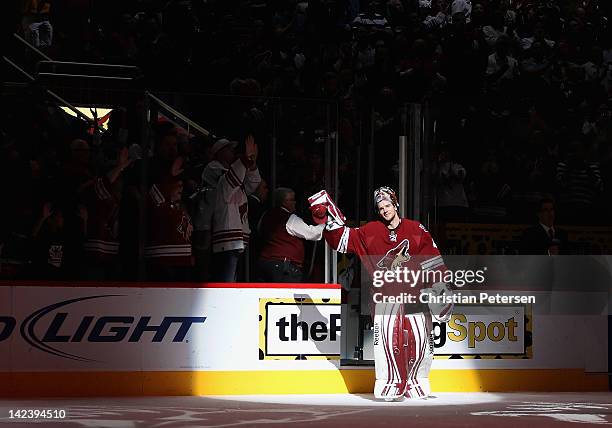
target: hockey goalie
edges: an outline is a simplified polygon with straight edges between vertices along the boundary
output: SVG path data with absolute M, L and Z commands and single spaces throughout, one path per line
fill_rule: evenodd
M 315 223 L 326 223 L 324 236 L 328 244 L 339 252 L 357 254 L 371 276 L 379 270 L 395 271 L 410 266 L 423 272 L 445 270 L 444 262 L 429 232 L 418 222 L 399 217 L 399 205 L 397 195 L 391 188 L 381 187 L 374 192 L 374 205 L 379 218 L 358 228 L 345 227 L 346 218 L 326 192 L 322 190 L 309 198 L 310 207 Z M 392 401 L 408 398 L 425 398 L 430 394 L 429 373 L 433 357 L 434 348 L 432 331 L 433 327 L 432 319 L 446 323 L 451 317 L 453 303 L 410 304 L 385 302 L 372 304 L 374 328 L 374 351 L 376 379 L 374 393 L 376 398 Z M 428 293 L 437 296 L 451 293 L 449 287 L 442 282 L 428 283 L 421 281 L 413 292 Z M 442 301 L 451 299 L 437 299 Z

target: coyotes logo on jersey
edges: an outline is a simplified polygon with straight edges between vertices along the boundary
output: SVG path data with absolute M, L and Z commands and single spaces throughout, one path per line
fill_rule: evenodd
M 409 250 L 410 244 L 408 239 L 404 239 L 395 247 L 387 252 L 385 256 L 376 264 L 379 269 L 394 270 L 410 260 L 411 256 L 410 257 Z
M 47 262 L 51 265 L 55 267 L 60 268 L 62 264 L 63 256 L 63 245 L 50 245 L 48 252 L 48 258 Z
M 186 242 L 191 242 L 191 236 L 193 229 L 193 227 L 191 221 L 189 217 L 185 215 L 183 215 L 181 219 L 181 221 L 178 227 L 177 226 L 177 230 L 182 236 Z

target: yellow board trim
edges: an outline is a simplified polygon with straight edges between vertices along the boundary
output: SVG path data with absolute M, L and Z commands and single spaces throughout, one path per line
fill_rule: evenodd
M 224 395 L 366 393 L 373 392 L 374 370 L 360 369 L 285 371 L 220 371 L 170 372 L 56 372 L 0 373 L 0 397 L 9 398 L 23 397 L 112 396 Z M 429 373 L 433 392 L 505 392 L 528 391 L 608 391 L 608 376 L 604 373 L 589 374 L 579 369 L 531 369 L 525 370 L 503 369 L 484 369 L 480 370 L 433 370 Z

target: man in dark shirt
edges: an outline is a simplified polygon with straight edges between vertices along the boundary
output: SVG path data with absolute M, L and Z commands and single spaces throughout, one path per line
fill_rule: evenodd
M 554 225 L 555 219 L 555 204 L 553 199 L 549 198 L 545 198 L 540 201 L 537 214 L 539 223 L 529 228 L 523 233 L 521 245 L 521 253 L 533 255 L 555 255 L 562 254 L 567 251 L 567 233 Z

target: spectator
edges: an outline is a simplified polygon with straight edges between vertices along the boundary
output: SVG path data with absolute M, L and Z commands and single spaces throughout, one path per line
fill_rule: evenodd
M 485 10 L 484 6 L 482 2 L 477 2 L 473 4 L 472 10 L 470 14 L 470 21 L 474 28 L 482 32 L 483 24 L 486 19 L 485 14 Z
M 53 38 L 53 28 L 49 19 L 52 0 L 23 0 L 23 11 L 22 26 L 26 40 L 36 48 L 47 48 L 51 47 Z
M 148 197 L 148 230 L 144 253 L 150 280 L 159 281 L 185 281 L 190 280 L 190 273 L 193 262 L 192 258 L 191 237 L 193 229 L 191 219 L 183 205 L 181 199 L 183 188 L 182 180 L 174 175 L 170 174 L 151 186 Z
M 274 208 L 265 214 L 261 222 L 261 232 L 263 243 L 258 267 L 259 279 L 264 282 L 302 282 L 304 274 L 304 240 L 315 241 L 321 240 L 325 225 L 309 226 L 299 217 L 295 213 L 296 200 L 294 190 L 287 188 L 279 188 L 274 191 Z
M 66 247 L 70 241 L 65 227 L 63 210 L 58 205 L 47 202 L 43 206 L 40 218 L 39 218 L 32 231 L 33 251 L 31 259 L 32 263 L 32 276 L 38 279 L 53 280 L 58 280 L 67 279 Z
M 68 158 L 63 166 L 64 183 L 61 190 L 66 192 L 66 196 L 71 198 L 75 195 L 78 188 L 93 177 L 91 165 L 90 147 L 88 142 L 82 139 L 74 139 L 70 144 Z
M 244 154 L 236 160 L 232 150 L 224 160 L 226 165 L 233 160 L 227 169 L 221 163 L 222 173 L 217 186 L 213 219 L 212 235 L 213 269 L 213 280 L 219 282 L 235 282 L 238 264 L 249 242 L 250 230 L 248 219 L 248 201 L 247 196 L 255 191 L 261 180 L 256 164 L 258 148 L 251 134 L 245 139 L 245 149 Z M 233 144 L 227 140 L 218 140 L 216 149 L 213 145 L 212 153 L 215 153 Z
M 464 18 L 465 22 L 469 24 L 471 20 L 472 5 L 470 0 L 453 0 L 451 4 L 451 16 L 454 22 L 457 17 L 456 14 L 460 14 Z
M 496 39 L 495 48 L 495 52 L 489 55 L 486 73 L 490 83 L 498 85 L 504 81 L 510 81 L 519 75 L 518 61 L 509 55 L 509 39 L 505 36 L 500 36 Z
M 167 174 L 178 156 L 178 133 L 176 128 L 172 123 L 166 122 L 162 122 L 157 125 L 155 145 L 154 150 L 155 150 L 153 158 L 151 160 L 151 173 L 152 181 L 154 182 Z
M 570 147 L 568 156 L 557 163 L 556 178 L 561 200 L 561 204 L 563 211 L 567 211 L 565 219 L 572 221 L 586 221 L 583 217 L 583 213 L 592 212 L 596 200 L 603 188 L 600 167 L 598 162 L 587 160 L 585 150 L 585 144 L 581 142 L 573 142 Z
M 445 148 L 441 150 L 435 170 L 437 183 L 437 200 L 441 219 L 446 220 L 454 220 L 458 221 L 466 219 L 468 214 L 468 202 L 463 184 L 466 177 L 466 170 L 460 163 L 453 161 L 449 150 Z
M 433 0 L 431 3 L 431 9 L 428 15 L 423 22 L 424 26 L 429 29 L 438 29 L 443 27 L 447 24 L 449 20 L 449 16 L 447 14 L 448 6 L 446 0 Z
M 525 55 L 521 63 L 521 68 L 522 72 L 535 78 L 538 77 L 544 77 L 544 74 L 551 64 L 546 57 L 544 47 L 541 42 L 538 41 L 533 43 Z
M 537 213 L 539 223 L 527 229 L 523 234 L 521 242 L 521 250 L 522 254 L 531 255 L 556 255 L 565 253 L 567 250 L 567 233 L 561 229 L 555 227 L 555 202 L 550 198 L 545 198 L 540 201 Z
M 504 13 L 498 9 L 493 15 L 488 25 L 484 25 L 482 29 L 486 43 L 491 47 L 495 47 L 500 36 L 508 36 L 506 32 L 507 28 L 505 25 L 505 20 Z
M 510 95 L 515 91 L 517 79 L 519 75 L 519 70 L 518 61 L 511 56 L 509 52 L 509 41 L 508 37 L 504 35 L 500 35 L 495 44 L 495 52 L 488 56 L 486 72 L 486 80 L 488 92 L 489 105 L 491 110 L 491 114 L 495 116 L 503 116 L 507 117 L 511 114 Z
M 376 12 L 377 2 L 373 1 L 369 3 L 366 11 L 357 15 L 353 20 L 352 25 L 355 30 L 367 33 L 388 32 L 391 28 L 385 16 Z
M 475 181 L 475 185 L 478 201 L 474 209 L 474 213 L 485 218 L 489 221 L 493 219 L 497 220 L 506 217 L 507 212 L 506 208 L 511 191 L 512 190 L 508 183 L 507 177 L 501 165 L 495 150 L 490 148 L 487 158 L 480 164 L 479 175 Z
M 231 164 L 235 159 L 235 149 L 238 143 L 225 139 L 220 139 L 214 143 L 210 150 L 210 156 L 214 159 L 207 164 L 202 173 L 201 185 L 195 201 L 194 228 L 194 252 L 196 267 L 196 277 L 200 280 L 205 281 L 209 279 L 210 273 L 210 266 L 213 219 L 215 208 L 217 193 L 217 186 L 220 179 L 229 168 Z
M 88 214 L 87 219 L 85 242 L 84 246 L 85 256 L 84 274 L 87 279 L 93 280 L 116 279 L 119 274 L 118 267 L 119 245 L 119 206 L 121 198 L 121 189 L 122 185 L 121 174 L 131 163 L 127 147 L 118 151 L 117 163 L 106 175 L 96 178 L 82 186 L 80 192 L 81 200 Z
M 546 48 L 551 49 L 555 47 L 555 41 L 546 38 L 544 26 L 541 22 L 535 25 L 535 28 L 532 36 L 520 39 L 520 45 L 523 50 L 531 49 L 534 43 L 539 43 L 541 49 Z

